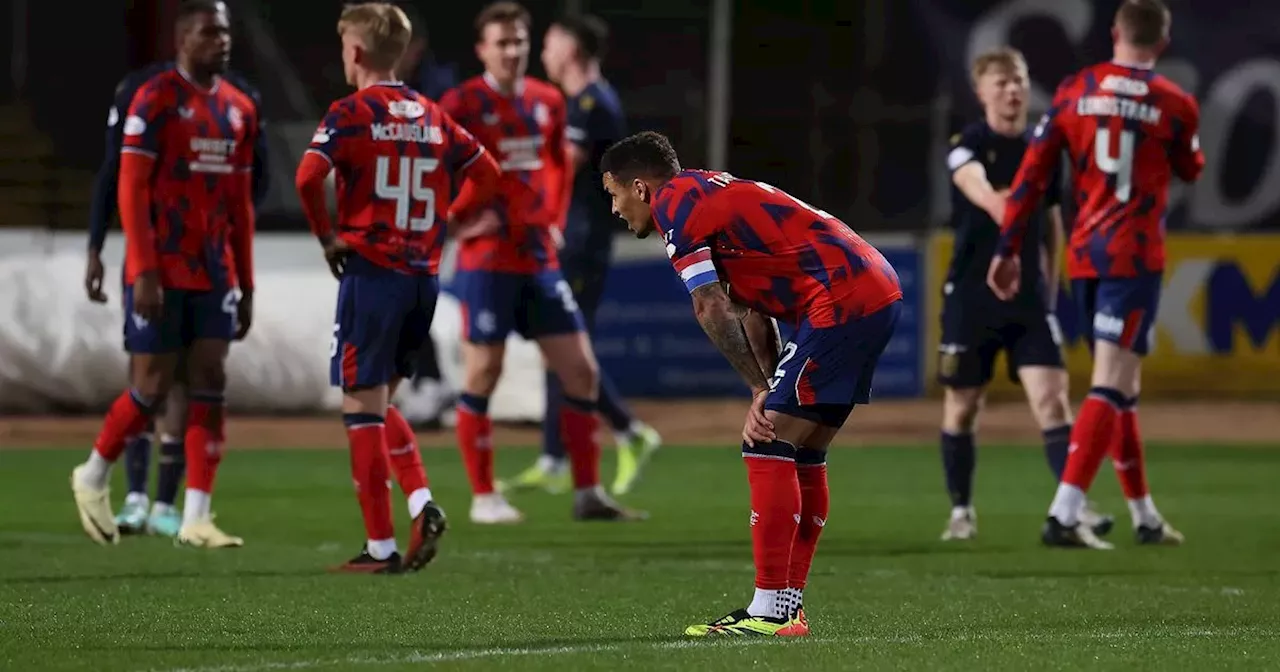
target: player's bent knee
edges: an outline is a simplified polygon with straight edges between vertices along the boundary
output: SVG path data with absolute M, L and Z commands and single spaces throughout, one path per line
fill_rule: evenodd
M 1094 363 L 1091 379 L 1091 386 L 1115 389 L 1127 396 L 1135 396 L 1139 390 L 1141 359 L 1139 355 L 1114 343 L 1099 340 L 1095 343 L 1094 356 Z
M 983 388 L 946 388 L 944 393 L 942 429 L 949 433 L 960 434 L 973 432 L 976 428 L 979 415 L 983 406 L 984 392 Z
M 147 354 L 137 353 L 132 357 L 133 367 L 131 378 L 131 386 L 141 395 L 154 401 L 165 398 L 172 386 L 176 364 L 176 357 L 168 353 L 160 354 Z
M 387 384 L 372 385 L 349 386 L 342 389 L 344 394 L 342 409 L 344 414 L 357 413 L 369 413 L 379 415 L 385 415 L 389 397 Z
M 491 395 L 495 388 L 503 370 L 503 360 L 505 353 L 505 346 L 499 345 L 464 344 L 463 348 L 464 370 L 464 391 L 470 394 L 485 396 Z
M 807 440 L 824 427 L 816 414 L 812 417 L 803 417 L 774 409 L 765 409 L 765 417 L 774 425 L 774 433 L 778 440 L 788 443 L 798 448 L 805 444 Z
M 597 393 L 599 382 L 599 369 L 594 360 L 584 357 L 568 363 L 561 363 L 553 367 L 560 379 L 562 387 L 567 395 L 578 398 L 594 398 Z

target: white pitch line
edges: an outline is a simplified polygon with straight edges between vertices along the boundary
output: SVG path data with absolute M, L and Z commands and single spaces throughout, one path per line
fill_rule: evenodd
M 777 644 L 780 640 L 771 638 L 709 641 L 703 640 L 688 640 L 661 642 L 644 642 L 592 645 L 545 647 L 498 648 L 444 651 L 429 653 L 416 652 L 399 656 L 316 659 L 284 662 L 251 663 L 189 668 L 170 668 L 164 672 L 267 672 L 281 670 L 302 670 L 338 666 L 380 666 L 460 661 L 477 659 L 534 656 L 550 656 L 608 652 L 626 649 L 672 650 L 676 649 L 717 647 L 734 648 L 772 643 Z
M 416 652 L 397 656 L 359 656 L 291 661 L 237 664 L 203 667 L 168 668 L 162 672 L 271 672 L 283 670 L 306 670 L 328 667 L 384 666 L 530 656 L 554 656 L 638 650 L 675 650 L 701 648 L 737 648 L 760 645 L 792 643 L 796 645 L 837 644 L 849 646 L 899 644 L 938 644 L 986 641 L 1008 643 L 1099 641 L 1122 639 L 1149 639 L 1152 633 L 1144 630 L 1109 631 L 1070 633 L 1029 633 L 1022 635 L 983 632 L 961 633 L 948 637 L 923 636 L 917 633 L 905 633 L 900 636 L 811 637 L 804 640 L 781 640 L 776 638 L 722 639 L 713 640 L 695 639 L 655 642 L 637 642 L 591 645 L 544 647 L 503 647 L 441 651 L 429 653 Z M 1267 633 L 1266 629 L 1232 627 L 1223 629 L 1201 628 L 1184 628 L 1161 634 L 1189 638 L 1217 638 Z

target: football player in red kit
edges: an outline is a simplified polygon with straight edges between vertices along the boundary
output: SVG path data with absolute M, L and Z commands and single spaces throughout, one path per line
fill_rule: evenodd
M 146 429 L 156 404 L 172 386 L 181 351 L 186 350 L 188 405 L 185 451 L 188 471 L 183 520 L 176 539 L 181 543 L 212 548 L 240 546 L 244 541 L 221 531 L 212 521 L 210 500 L 224 442 L 225 360 L 231 340 L 242 338 L 250 328 L 254 285 L 252 247 L 254 224 L 251 177 L 257 121 L 254 100 L 221 77 L 230 59 L 230 22 L 220 2 L 189 0 L 180 7 L 176 24 L 177 64 L 154 75 L 135 93 L 124 121 L 118 197 L 122 227 L 126 237 L 125 288 L 125 343 L 133 357 L 132 386 L 113 403 L 88 461 L 73 470 L 72 487 L 83 528 L 98 543 L 117 543 L 119 530 L 109 507 L 109 471 L 129 440 Z
M 896 272 L 882 255 L 838 219 L 771 186 L 718 172 L 683 169 L 667 137 L 646 131 L 618 142 L 604 153 L 600 168 L 614 210 L 641 239 L 656 229 L 662 236 L 667 254 L 691 295 L 698 322 L 749 386 L 752 397 L 744 428 L 742 452 L 749 478 L 756 591 L 750 605 L 709 623 L 690 626 L 685 633 L 691 636 L 747 635 L 802 636 L 809 634 L 801 597 L 829 507 L 825 462 L 827 447 L 856 405 L 869 403 L 873 372 L 892 335 L 901 310 L 902 294 Z M 774 320 L 784 320 L 794 326 L 793 339 L 780 349 Z
M 1119 7 L 1113 28 L 1114 54 L 1112 61 L 1084 69 L 1061 83 L 1050 109 L 1040 120 L 1007 199 L 994 202 L 992 216 L 1002 223 L 1002 243 L 990 266 L 988 281 L 994 292 L 1006 300 L 1018 292 L 1019 254 L 1027 224 L 1064 150 L 1070 154 L 1077 200 L 1077 214 L 1069 245 L 1067 268 L 1083 325 L 1088 329 L 1094 360 L 1091 388 L 1072 431 L 1068 461 L 1041 535 L 1045 545 L 1108 548 L 1079 518 L 1087 492 L 1105 456 L 1110 453 L 1130 509 L 1138 544 L 1178 545 L 1184 540 L 1162 517 L 1153 504 L 1146 481 L 1143 450 L 1136 417 L 1142 357 L 1147 354 L 1156 317 L 1164 263 L 1164 225 L 1170 181 L 1175 176 L 1185 181 L 1196 181 L 1205 165 L 1198 138 L 1199 110 L 1194 98 L 1151 69 L 1169 41 L 1170 13 L 1161 0 L 1127 0 Z
M 575 492 L 573 515 L 578 520 L 632 520 L 643 515 L 622 508 L 605 495 L 599 483 L 599 445 L 596 440 L 599 369 L 578 306 L 557 262 L 557 242 L 564 225 L 572 182 L 566 134 L 566 106 L 562 93 L 551 84 L 526 76 L 530 46 L 530 16 L 525 8 L 513 2 L 499 2 L 486 7 L 477 18 L 477 54 L 486 69 L 483 76 L 472 78 L 444 96 L 440 105 L 472 133 L 496 156 L 504 174 L 499 198 L 460 234 L 461 242 L 453 289 L 463 308 L 465 381 L 457 410 L 457 437 L 473 490 L 471 521 L 481 524 L 517 523 L 523 516 L 495 489 L 492 429 L 487 406 L 502 371 L 506 339 L 513 330 L 537 342 L 550 369 L 560 378 L 564 392 L 560 421 Z
M 439 290 L 437 271 L 447 224 L 469 218 L 496 193 L 499 167 L 479 143 L 434 103 L 395 79 L 393 73 L 411 38 L 413 28 L 402 10 L 386 2 L 348 5 L 338 23 L 346 79 L 357 91 L 331 105 L 297 171 L 297 185 L 303 207 L 333 272 L 340 281 L 331 352 L 331 383 L 344 390 L 343 417 L 350 444 L 352 469 L 366 532 L 367 543 L 356 557 L 339 567 L 339 571 L 383 573 L 419 570 L 433 558 L 446 525 L 443 511 L 434 504 L 412 429 L 389 400 L 399 382 L 412 374 L 413 358 L 428 337 Z M 414 529 L 406 554 L 402 558 L 396 547 L 388 487 L 389 465 L 407 498 Z M 331 170 L 336 170 L 339 214 L 336 229 L 327 210 L 324 183 Z M 461 182 L 457 199 L 450 196 Z

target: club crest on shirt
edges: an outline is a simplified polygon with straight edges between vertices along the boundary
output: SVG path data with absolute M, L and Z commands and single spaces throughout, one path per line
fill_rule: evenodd
M 234 131 L 238 132 L 242 130 L 244 125 L 244 121 L 243 114 L 239 108 L 233 105 L 228 107 L 227 115 L 229 123 Z
M 397 100 L 388 103 L 388 111 L 391 116 L 408 119 L 415 119 L 425 115 L 425 108 L 419 101 L 413 100 Z
M 579 98 L 578 107 L 584 112 L 588 112 L 594 108 L 595 104 L 594 98 L 588 94 L 584 94 Z
M 533 109 L 533 115 L 536 123 L 540 126 L 547 124 L 550 120 L 550 115 L 549 110 L 545 104 L 538 102 Z

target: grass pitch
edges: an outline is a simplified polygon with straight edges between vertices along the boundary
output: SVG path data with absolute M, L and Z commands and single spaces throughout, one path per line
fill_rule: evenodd
M 735 449 L 664 448 L 629 503 L 650 510 L 651 521 L 631 525 L 575 524 L 569 520 L 570 499 L 538 493 L 512 498 L 530 517 L 520 528 L 483 528 L 468 524 L 465 479 L 454 451 L 425 452 L 436 496 L 453 520 L 437 562 L 418 575 L 385 577 L 329 575 L 324 570 L 357 552 L 363 535 L 343 451 L 236 451 L 222 464 L 215 506 L 224 529 L 247 538 L 245 549 L 220 551 L 181 549 L 155 538 L 126 538 L 115 548 L 97 548 L 80 532 L 66 479 L 82 451 L 0 451 L 0 668 L 7 670 L 178 670 L 248 672 L 276 670 L 542 669 L 739 670 L 748 667 L 791 669 L 1155 670 L 1280 669 L 1280 447 L 1149 447 L 1150 475 L 1162 512 L 1189 537 L 1183 549 L 1136 548 L 1112 474 L 1101 473 L 1095 498 L 1120 521 L 1113 553 L 1042 549 L 1036 535 L 1053 488 L 1038 449 L 988 448 L 980 452 L 977 492 L 981 537 L 968 545 L 938 542 L 948 509 L 935 447 L 834 450 L 830 460 L 832 508 L 805 600 L 814 636 L 804 641 L 688 641 L 682 628 L 747 604 L 752 588 L 745 471 Z M 502 450 L 499 465 L 507 474 L 526 465 L 533 451 Z M 408 536 L 403 499 L 396 497 L 399 531 Z M 118 472 L 114 499 L 124 496 Z

